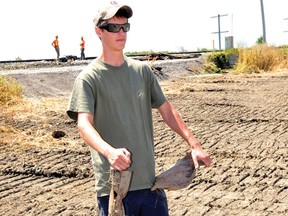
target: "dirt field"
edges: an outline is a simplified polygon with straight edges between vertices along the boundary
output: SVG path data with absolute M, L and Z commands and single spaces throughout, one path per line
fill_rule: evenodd
M 187 74 L 160 81 L 162 87 L 171 103 L 179 110 L 188 126 L 213 158 L 213 167 L 199 171 L 193 182 L 187 188 L 176 191 L 167 191 L 170 215 L 205 216 L 251 215 L 256 216 L 277 215 L 282 216 L 288 214 L 288 93 L 288 72 L 246 75 L 192 76 Z M 20 111 L 16 109 L 13 114 L 0 111 L 0 215 L 97 215 L 94 188 L 94 179 L 88 150 L 76 131 L 75 123 L 67 117 L 65 111 L 69 93 L 78 70 L 69 73 L 17 74 L 12 75 L 25 87 L 25 93 L 32 105 L 29 109 Z M 186 144 L 165 125 L 157 113 L 154 113 L 156 164 L 157 173 L 166 169 L 189 150 Z M 54 139 L 52 135 L 65 135 L 64 137 Z

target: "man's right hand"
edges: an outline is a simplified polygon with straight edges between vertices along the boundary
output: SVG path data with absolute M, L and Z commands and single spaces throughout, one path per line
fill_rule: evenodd
M 125 170 L 130 167 L 131 163 L 131 158 L 130 160 L 131 154 L 127 149 L 123 148 L 118 148 L 120 149 L 113 149 L 113 150 L 109 152 L 108 157 L 107 157 L 110 164 L 113 168 L 119 171 L 121 171 Z

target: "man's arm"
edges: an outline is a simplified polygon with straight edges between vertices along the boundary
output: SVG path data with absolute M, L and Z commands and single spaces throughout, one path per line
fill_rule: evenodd
M 88 145 L 101 154 L 107 158 L 112 167 L 120 171 L 127 169 L 130 165 L 131 162 L 130 157 L 130 152 L 126 149 L 122 148 L 120 149 L 116 149 L 114 148 L 102 139 L 99 133 L 94 129 L 93 124 L 93 115 L 89 113 L 78 113 L 78 122 L 77 126 L 80 134 L 81 136 Z
M 184 122 L 179 114 L 168 101 L 165 101 L 158 109 L 158 110 L 166 124 L 174 131 L 182 137 L 189 145 L 192 149 L 192 157 L 196 168 L 200 167 L 198 161 L 202 161 L 205 165 L 208 168 L 211 164 L 211 159 L 208 153 L 204 151 L 197 140 L 188 128 L 186 124 Z

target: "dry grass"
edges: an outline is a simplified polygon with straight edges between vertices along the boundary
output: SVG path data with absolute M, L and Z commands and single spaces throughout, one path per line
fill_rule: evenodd
M 57 98 L 28 99 L 23 99 L 9 106 L 5 106 L 1 113 L 0 118 L 4 119 L 0 123 L 0 134 L 1 132 L 0 144 L 15 143 L 21 143 L 21 146 L 29 146 L 33 145 L 45 147 L 50 147 L 56 144 L 63 145 L 67 144 L 66 143 L 65 139 L 60 139 L 58 140 L 53 138 L 51 133 L 53 127 L 48 116 L 54 116 L 60 113 L 64 113 L 66 109 L 67 103 L 63 102 L 68 98 L 62 98 L 57 97 Z M 16 127 L 19 123 L 24 124 L 22 123 L 28 120 L 31 122 L 31 127 L 27 127 L 26 129 L 17 129 Z M 47 128 L 51 128 L 51 130 L 47 130 Z
M 288 69 L 288 58 L 283 60 L 282 60 L 278 67 L 278 69 L 281 69 L 279 70 L 284 69 Z
M 281 51 L 281 50 L 275 47 L 266 45 L 267 44 L 258 44 L 248 49 L 239 48 L 239 55 L 237 63 L 235 70 L 237 72 L 244 72 L 249 73 L 254 72 L 258 73 L 263 71 L 266 72 L 270 71 L 274 71 L 286 65 L 281 63 L 285 61 L 285 57 Z
M 22 96 L 22 90 L 23 90 L 21 86 L 15 79 L 7 77 L 0 75 L 0 105 L 3 106 L 16 103 L 19 101 L 17 100 L 21 100 Z

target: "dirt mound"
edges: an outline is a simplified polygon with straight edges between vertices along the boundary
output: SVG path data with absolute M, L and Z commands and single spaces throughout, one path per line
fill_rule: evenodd
M 288 73 L 277 73 L 250 75 L 186 76 L 189 71 L 168 74 L 173 78 L 159 81 L 170 102 L 179 110 L 186 123 L 213 158 L 213 167 L 199 171 L 189 187 L 175 191 L 167 191 L 170 216 L 189 215 L 204 216 L 225 215 L 288 215 L 288 170 L 287 166 L 288 142 L 288 111 L 287 107 L 288 95 Z M 97 208 L 94 190 L 94 180 L 89 151 L 76 131 L 76 124 L 67 117 L 65 110 L 73 79 L 79 71 L 65 73 L 25 74 L 14 75 L 25 87 L 27 96 L 33 96 L 33 107 L 27 111 L 15 112 L 9 115 L 0 112 L 0 197 L 1 203 L 0 210 L 3 215 L 97 215 Z M 188 146 L 165 125 L 158 113 L 154 113 L 156 171 L 158 175 L 189 152 Z M 64 137 L 52 137 L 56 130 L 65 133 Z M 44 96 L 50 96 L 54 102 L 47 104 Z

